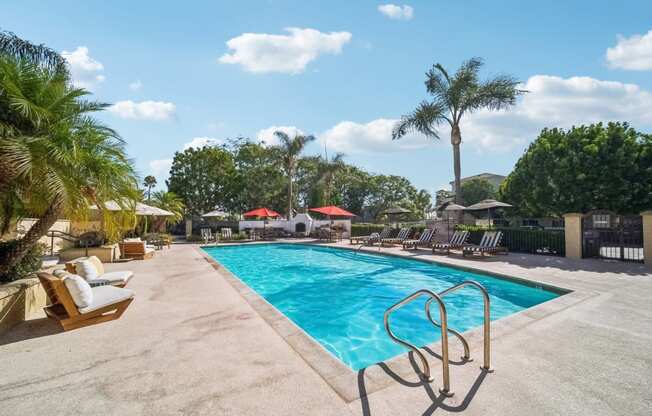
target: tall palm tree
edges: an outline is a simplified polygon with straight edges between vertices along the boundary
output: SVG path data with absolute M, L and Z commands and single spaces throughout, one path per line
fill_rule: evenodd
M 292 220 L 293 190 L 293 183 L 298 157 L 308 143 L 314 141 L 315 137 L 311 135 L 306 136 L 298 134 L 291 138 L 285 132 L 277 131 L 273 133 L 281 142 L 280 146 L 282 153 L 283 165 L 285 172 L 288 177 L 288 212 L 287 216 L 288 220 Z
M 403 116 L 394 128 L 392 135 L 393 139 L 398 139 L 413 131 L 421 133 L 426 136 L 439 139 L 437 128 L 440 124 L 447 122 L 451 129 L 451 143 L 453 147 L 455 186 L 455 202 L 461 205 L 461 178 L 460 145 L 462 141 L 460 123 L 464 115 L 481 109 L 500 110 L 514 105 L 518 96 L 526 92 L 517 88 L 519 81 L 508 75 L 499 75 L 485 81 L 479 81 L 479 72 L 483 64 L 482 58 L 472 58 L 462 64 L 455 74 L 451 76 L 441 64 L 437 63 L 427 72 L 425 84 L 428 93 L 433 97 L 432 101 L 423 101 L 412 113 Z
M 337 153 L 330 159 L 326 155 L 319 165 L 319 178 L 317 184 L 323 187 L 323 204 L 331 204 L 334 202 L 331 200 L 333 183 L 336 174 L 345 168 L 344 157 L 344 153 Z
M 155 187 L 157 183 L 157 181 L 155 177 L 151 175 L 147 175 L 144 179 L 143 185 L 147 188 L 147 198 L 148 204 L 151 200 L 151 189 Z
M 104 109 L 108 105 L 85 100 L 86 91 L 71 87 L 68 75 L 50 67 L 5 55 L 0 55 L 0 120 L 4 127 L 0 142 L 0 158 L 9 168 L 9 175 L 2 175 L 0 191 L 0 205 L 11 207 L 2 211 L 2 221 L 7 222 L 20 213 L 17 208 L 39 218 L 23 237 L 8 249 L 0 252 L 0 274 L 14 266 L 47 232 L 60 216 L 78 217 L 86 214 L 91 203 L 102 208 L 104 201 L 137 197 L 137 184 L 131 162 L 125 155 L 124 144 L 116 132 L 90 117 L 90 113 Z

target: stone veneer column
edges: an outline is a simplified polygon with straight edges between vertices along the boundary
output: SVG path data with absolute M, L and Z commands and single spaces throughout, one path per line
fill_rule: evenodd
M 583 214 L 579 213 L 569 213 L 564 215 L 565 223 L 565 250 L 567 258 L 580 259 L 582 258 L 582 220 Z
M 648 211 L 645 211 L 641 213 L 643 224 L 643 235 L 644 257 L 645 265 L 652 266 L 652 210 Z
M 186 219 L 185 224 L 185 229 L 186 237 L 192 235 L 192 219 Z

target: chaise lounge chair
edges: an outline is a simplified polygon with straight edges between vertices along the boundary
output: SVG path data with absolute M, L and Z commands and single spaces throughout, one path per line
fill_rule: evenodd
M 507 251 L 507 247 L 500 247 L 499 245 L 503 235 L 502 231 L 486 231 L 483 236 L 481 241 L 479 245 L 466 245 L 462 247 L 462 252 L 463 256 L 469 254 L 480 253 L 483 257 L 485 253 L 494 254 Z
M 437 252 L 445 251 L 448 255 L 451 249 L 459 249 L 466 245 L 466 242 L 470 234 L 469 231 L 461 231 L 459 230 L 454 232 L 450 239 L 448 243 L 437 243 L 432 246 L 433 254 L 437 254 Z
M 109 286 L 102 286 L 91 288 L 81 277 L 74 275 L 67 276 L 61 279 L 47 273 L 38 273 L 38 277 L 48 296 L 51 303 L 44 308 L 46 315 L 60 324 L 65 331 L 120 318 L 134 298 L 134 292 L 128 289 Z
M 403 241 L 403 249 L 407 249 L 412 248 L 416 250 L 419 247 L 431 247 L 431 242 L 434 236 L 436 229 L 425 229 L 420 235 L 419 239 L 411 239 Z
M 120 251 L 123 257 L 130 258 L 138 260 L 142 260 L 149 259 L 153 257 L 155 253 L 155 247 L 153 246 L 147 245 L 145 241 L 141 241 L 140 238 L 130 239 L 132 238 L 128 238 L 119 244 Z
M 372 244 L 380 241 L 384 238 L 388 238 L 391 232 L 391 227 L 386 227 L 379 233 L 373 233 L 369 235 L 364 236 L 350 237 L 350 244 Z
M 105 272 L 103 263 L 95 256 L 88 257 L 81 257 L 68 262 L 65 264 L 65 268 L 68 273 L 76 274 L 84 278 L 92 287 L 94 283 L 108 284 L 119 287 L 124 287 L 134 275 L 132 271 L 123 271 Z
M 401 244 L 407 239 L 408 239 L 410 231 L 410 228 L 401 228 L 397 236 L 392 238 L 385 238 L 381 239 L 381 245 L 383 246 L 386 244 L 392 245 L 393 244 Z

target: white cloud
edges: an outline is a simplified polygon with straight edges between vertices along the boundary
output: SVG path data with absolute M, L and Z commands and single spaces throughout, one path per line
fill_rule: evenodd
M 93 91 L 97 85 L 105 80 L 105 76 L 101 74 L 104 69 L 103 64 L 90 57 L 88 48 L 84 46 L 79 46 L 74 51 L 70 52 L 63 50 L 62 55 L 67 62 L 69 66 L 73 80 L 73 84 L 77 87 Z
M 401 150 L 412 150 L 422 148 L 428 145 L 430 140 L 424 136 L 419 134 L 410 134 L 399 140 L 392 140 L 391 134 L 394 126 L 398 120 L 394 119 L 390 119 L 380 118 L 364 124 L 358 123 L 351 121 L 343 121 L 326 131 L 319 136 L 320 141 L 334 151 L 348 153 L 362 153 L 385 152 Z
M 492 112 L 485 110 L 464 116 L 461 127 L 463 142 L 467 149 L 474 149 L 480 152 L 501 152 L 521 147 L 535 139 L 544 127 L 554 127 L 569 128 L 573 126 L 603 121 L 627 121 L 638 127 L 652 127 L 652 93 L 635 85 L 584 77 L 563 78 L 545 75 L 537 75 L 529 78 L 522 88 L 529 91 L 514 108 L 507 111 Z M 341 122 L 320 135 L 320 140 L 333 150 L 348 153 L 368 153 L 418 149 L 429 145 L 434 141 L 416 133 L 392 142 L 391 132 L 396 120 L 380 118 L 364 124 L 348 121 Z M 449 144 L 450 130 L 447 124 L 442 124 L 438 130 L 442 144 Z
M 141 89 L 143 84 L 142 83 L 140 80 L 137 80 L 129 84 L 129 88 L 133 91 L 137 91 Z
M 183 149 L 184 150 L 191 148 L 200 149 L 206 146 L 218 146 L 224 144 L 224 140 L 208 137 L 194 137 L 191 141 L 184 144 Z
M 617 44 L 613 47 L 607 49 L 606 56 L 607 61 L 610 67 L 628 70 L 636 70 L 640 71 L 647 70 L 652 70 L 652 29 L 644 35 L 634 35 L 628 39 L 619 35 Z
M 129 100 L 124 101 L 120 101 L 111 106 L 108 110 L 113 113 L 122 118 L 141 120 L 151 120 L 158 121 L 170 119 L 176 113 L 176 107 L 173 103 L 158 101 L 148 101 L 136 102 Z
M 288 136 L 293 137 L 297 135 L 306 135 L 303 131 L 294 126 L 272 126 L 265 129 L 259 130 L 255 137 L 258 142 L 263 142 L 268 145 L 273 146 L 280 144 L 279 139 L 273 133 L 277 131 L 281 131 L 287 134 Z
M 400 20 L 411 20 L 414 15 L 414 10 L 411 6 L 407 5 L 402 6 L 391 4 L 384 4 L 378 6 L 378 10 L 383 14 L 391 19 Z
M 150 172 L 152 175 L 158 178 L 162 177 L 166 179 L 168 175 L 174 159 L 160 159 L 158 160 L 153 160 L 149 162 Z
M 321 54 L 337 54 L 341 53 L 343 46 L 351 40 L 352 35 L 348 32 L 337 32 L 323 33 L 317 30 L 308 28 L 286 28 L 288 35 L 280 35 L 260 33 L 245 33 L 229 40 L 226 43 L 231 52 L 225 54 L 219 58 L 219 62 L 226 64 L 241 64 L 246 71 L 257 73 L 277 72 L 295 74 L 304 72 L 307 65 Z
M 477 145 L 479 149 L 496 150 L 508 150 L 534 140 L 543 127 L 560 127 L 564 128 L 603 121 L 628 121 L 637 126 L 652 126 L 652 94 L 636 85 L 618 82 L 598 80 L 590 77 L 576 77 L 566 78 L 544 75 L 536 75 L 528 79 L 523 88 L 529 91 L 512 110 L 500 112 L 481 111 L 467 117 L 462 123 L 463 140 L 467 143 Z

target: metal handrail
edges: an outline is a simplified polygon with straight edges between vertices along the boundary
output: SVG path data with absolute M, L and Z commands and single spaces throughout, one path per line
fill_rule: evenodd
M 79 237 L 72 234 L 57 230 L 49 230 L 46 235 L 50 237 L 50 255 L 53 256 L 54 254 L 54 238 L 59 238 L 66 241 L 76 243 L 79 241 Z M 86 256 L 88 256 L 88 246 L 86 243 L 85 247 L 86 251 Z
M 450 380 L 448 350 L 448 340 L 447 317 L 446 307 L 439 295 L 427 289 L 420 289 L 398 302 L 388 308 L 384 314 L 384 325 L 387 332 L 391 339 L 413 351 L 419 358 L 422 364 L 423 369 L 421 377 L 425 380 L 429 382 L 433 381 L 430 371 L 429 363 L 423 353 L 414 345 L 397 337 L 391 330 L 389 323 L 390 316 L 394 311 L 420 297 L 425 295 L 429 297 L 427 304 L 430 305 L 433 300 L 437 301 L 440 311 L 441 324 L 439 326 L 441 330 L 443 386 L 439 391 L 448 398 L 454 394 L 450 390 Z
M 462 345 L 464 350 L 464 354 L 461 358 L 465 361 L 471 361 L 470 354 L 470 349 L 467 341 L 459 332 L 452 328 L 448 327 L 447 330 L 452 334 L 459 339 Z M 425 308 L 427 317 L 434 326 L 441 328 L 441 324 L 434 319 L 431 314 L 429 306 Z M 427 304 L 430 302 L 428 300 Z
M 466 286 L 473 286 L 480 290 L 483 296 L 484 310 L 484 320 L 483 325 L 484 333 L 483 337 L 484 351 L 484 362 L 482 368 L 483 370 L 490 371 L 490 300 L 488 292 L 481 284 L 475 281 L 470 280 L 464 281 L 441 292 L 439 292 L 439 296 L 442 297 Z M 426 303 L 425 307 L 427 316 L 431 319 L 430 308 L 433 299 L 429 299 Z M 468 346 L 464 340 L 465 352 L 468 356 Z M 445 319 L 446 318 L 442 317 L 442 324 Z M 459 338 L 463 339 L 460 334 Z

